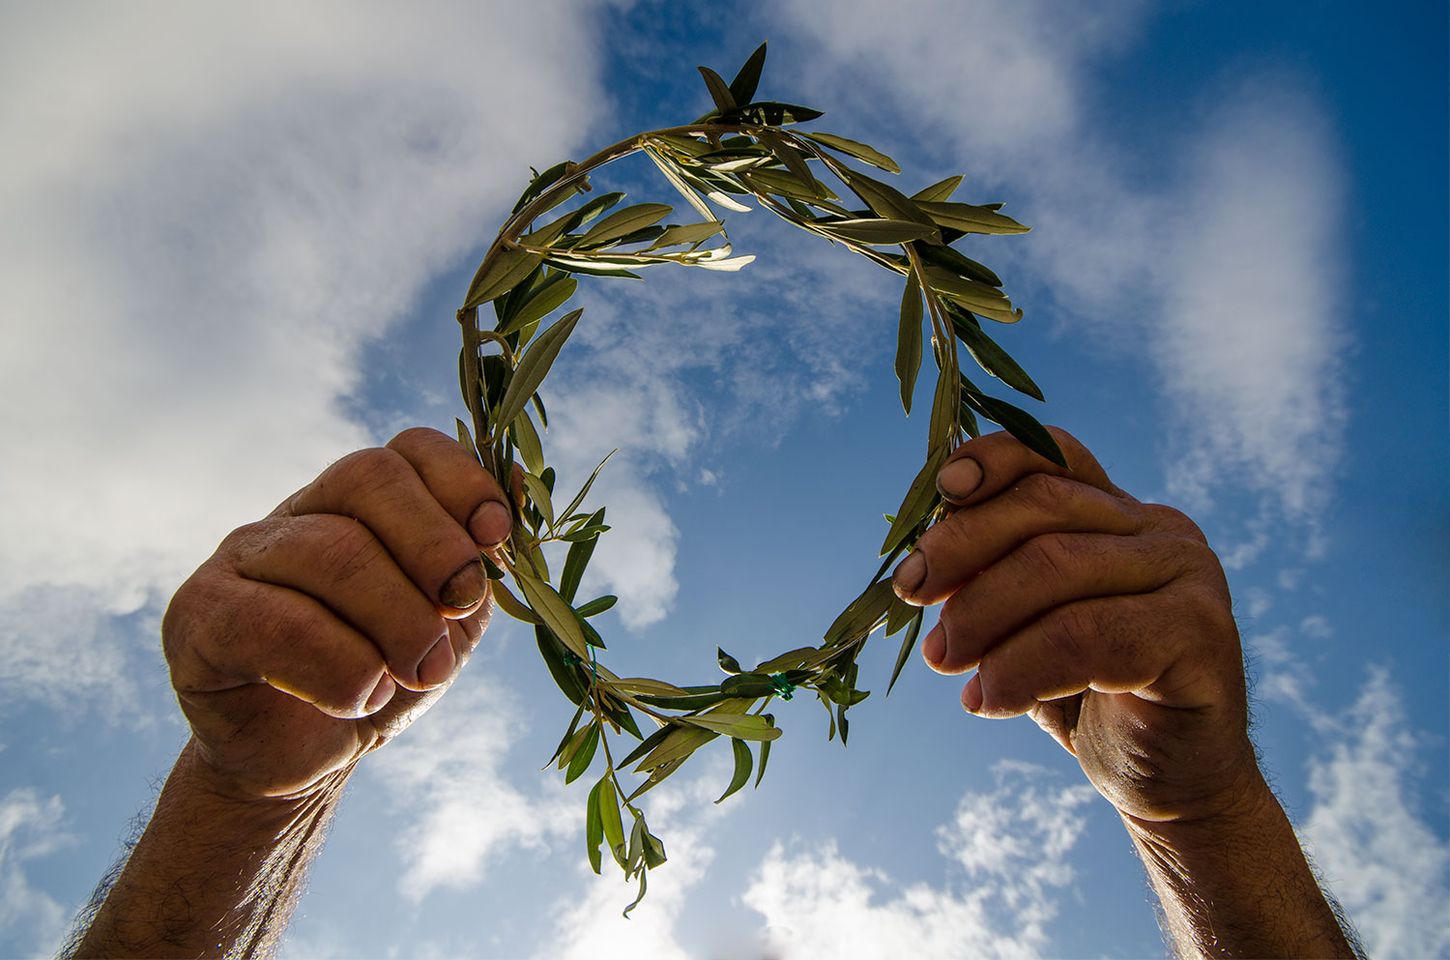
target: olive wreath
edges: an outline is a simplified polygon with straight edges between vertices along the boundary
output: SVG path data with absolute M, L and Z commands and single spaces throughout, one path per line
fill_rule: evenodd
M 493 557 L 484 557 L 497 607 L 534 628 L 541 656 L 557 685 L 577 708 L 552 758 L 569 784 L 584 775 L 601 752 L 605 769 L 587 796 L 586 851 L 592 869 L 600 872 L 603 846 L 639 889 L 625 916 L 644 898 L 649 871 L 665 862 L 665 851 L 636 802 L 712 739 L 729 738 L 735 769 L 720 801 L 764 775 L 772 741 L 783 733 L 767 707 L 804 689 L 813 692 L 829 714 L 829 739 L 848 740 L 848 709 L 869 696 L 857 687 L 857 657 L 876 628 L 889 636 L 906 631 L 887 688 L 888 695 L 918 637 L 925 611 L 895 598 L 887 572 L 944 510 L 934 480 L 952 448 L 979 433 L 977 416 L 996 422 L 1042 456 L 1064 463 L 1054 439 L 1029 413 L 983 392 L 960 372 L 958 341 L 987 374 L 1040 401 L 1039 387 L 983 329 L 982 318 L 1008 324 L 1020 319 L 995 272 L 951 247 L 966 234 L 1021 234 L 1029 229 L 1000 212 L 1001 203 L 971 204 L 949 200 L 963 178 L 951 176 L 909 195 L 842 162 L 844 155 L 896 175 L 898 163 L 868 145 L 832 134 L 786 129 L 823 115 L 812 108 L 754 98 L 767 50 L 762 43 L 728 85 L 713 69 L 699 67 L 716 108 L 690 124 L 635 134 L 578 163 L 562 162 L 534 175 L 472 278 L 461 310 L 460 385 L 472 424 L 457 420 L 458 439 L 498 478 L 512 477 L 521 461 L 521 484 L 515 484 L 513 533 Z M 755 258 L 732 255 L 725 228 L 711 207 L 748 211 L 735 197 L 746 197 L 795 226 L 842 245 L 905 278 L 894 362 L 902 404 L 909 415 L 922 356 L 922 321 L 931 325 L 931 354 L 939 371 L 930 414 L 926 460 L 889 522 L 876 574 L 827 629 L 820 644 L 793 649 L 746 669 L 721 648 L 716 661 L 727 677 L 718 684 L 680 686 L 653 678 L 616 676 L 596 656 L 606 646 L 590 619 L 615 605 L 614 595 L 575 602 L 582 576 L 606 524 L 604 508 L 580 509 L 604 461 L 561 510 L 554 506 L 556 475 L 546 463 L 534 417 L 547 430 L 547 412 L 538 390 L 581 315 L 579 308 L 545 323 L 575 293 L 578 275 L 639 278 L 631 269 L 669 263 L 733 272 Z M 594 198 L 539 226 L 538 218 L 592 188 L 588 176 L 602 166 L 643 151 L 702 220 L 661 225 L 673 208 L 657 202 L 615 208 L 625 195 L 614 191 Z M 568 544 L 561 574 L 554 581 L 542 548 L 547 542 Z M 866 207 L 854 210 L 815 174 L 826 170 Z M 621 758 L 611 749 L 610 733 L 640 741 Z M 480 326 L 479 308 L 491 302 L 497 320 L 490 331 Z M 649 736 L 640 729 L 635 710 L 658 726 Z M 630 767 L 643 781 L 628 787 L 619 778 Z M 621 810 L 633 817 L 627 837 Z

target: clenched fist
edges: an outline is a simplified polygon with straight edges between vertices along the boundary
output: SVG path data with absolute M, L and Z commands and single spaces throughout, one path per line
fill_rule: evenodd
M 338 461 L 264 518 L 235 530 L 177 592 L 163 618 L 162 639 L 175 690 L 193 730 L 196 756 L 218 792 L 243 800 L 301 796 L 400 732 L 446 689 L 477 643 L 490 616 L 489 588 L 479 553 L 496 547 L 510 534 L 511 514 L 500 486 L 458 442 L 434 430 L 418 428 L 402 432 L 384 447 L 356 452 Z
M 1027 714 L 1077 758 L 1090 781 L 1122 814 L 1151 823 L 1217 817 L 1244 801 L 1261 782 L 1248 732 L 1242 656 L 1224 573 L 1195 523 L 1173 508 L 1139 502 L 1113 484 L 1091 454 L 1065 431 L 1053 430 L 1071 470 L 1049 463 L 1003 432 L 962 444 L 939 474 L 939 486 L 954 511 L 929 531 L 893 576 L 897 593 L 916 605 L 945 601 L 938 626 L 923 639 L 922 652 L 931 668 L 950 675 L 977 670 L 962 692 L 963 706 L 974 714 L 995 719 Z

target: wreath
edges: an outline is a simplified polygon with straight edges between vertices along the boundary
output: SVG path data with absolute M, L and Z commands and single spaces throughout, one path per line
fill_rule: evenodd
M 729 739 L 735 767 L 720 801 L 764 775 L 772 742 L 782 734 L 769 705 L 807 691 L 826 708 L 829 739 L 848 740 L 848 710 L 870 695 L 857 687 L 857 657 L 874 631 L 904 635 L 887 688 L 888 695 L 918 637 L 925 611 L 895 597 L 887 571 L 944 511 L 934 477 L 963 438 L 979 436 L 978 417 L 996 422 L 1038 453 L 1060 464 L 1064 459 L 1051 436 L 1030 414 L 981 390 L 961 372 L 959 344 L 986 374 L 1039 401 L 1041 390 L 984 329 L 983 320 L 1009 324 L 1021 319 L 995 272 L 951 246 L 967 235 L 1024 233 L 1028 228 L 1000 212 L 1001 203 L 971 204 L 950 200 L 963 178 L 954 175 L 909 195 L 845 163 L 848 156 L 892 175 L 901 172 L 896 161 L 868 145 L 836 135 L 793 127 L 823 115 L 812 108 L 755 98 L 767 47 L 762 43 L 728 84 L 713 69 L 699 68 L 716 108 L 692 123 L 635 134 L 577 163 L 565 161 L 534 175 L 478 267 L 457 317 L 463 333 L 458 374 L 470 421 L 457 420 L 458 439 L 498 478 L 515 477 L 512 537 L 491 557 L 484 557 L 497 607 L 534 628 L 543 662 L 575 710 L 552 758 L 569 784 L 585 775 L 602 755 L 604 769 L 587 798 L 586 852 L 596 874 L 605 849 L 640 889 L 626 916 L 646 894 L 648 872 L 666 861 L 663 845 L 636 802 L 712 740 Z M 538 391 L 583 312 L 578 308 L 550 321 L 575 292 L 579 276 L 639 278 L 636 269 L 665 263 L 734 272 L 755 258 L 733 255 L 726 229 L 714 210 L 748 211 L 736 197 L 751 197 L 762 208 L 904 277 L 894 364 L 903 407 L 909 415 L 923 353 L 923 323 L 930 325 L 930 351 L 937 370 L 924 464 L 888 521 L 879 567 L 864 590 L 832 621 L 819 643 L 789 650 L 747 669 L 722 649 L 716 649 L 721 683 L 683 686 L 653 678 L 617 676 L 597 656 L 606 646 L 590 620 L 616 604 L 615 595 L 579 602 L 576 594 L 599 537 L 609 530 L 605 508 L 581 509 L 603 461 L 562 508 L 556 507 L 556 473 L 546 462 L 538 428 L 548 429 L 547 411 Z M 591 191 L 590 174 L 612 162 L 642 151 L 701 219 L 667 224 L 672 206 L 647 202 L 620 207 L 624 193 L 603 193 L 541 223 L 545 215 Z M 562 568 L 555 579 L 543 552 L 544 544 L 568 544 Z M 639 742 L 621 756 L 610 740 L 627 734 Z M 496 322 L 485 330 L 479 312 L 491 303 Z M 817 174 L 825 173 L 845 189 L 839 194 Z M 645 734 L 636 712 L 656 726 Z M 626 785 L 625 771 L 643 779 Z

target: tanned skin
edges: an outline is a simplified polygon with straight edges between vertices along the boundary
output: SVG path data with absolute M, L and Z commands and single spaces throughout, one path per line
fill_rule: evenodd
M 178 591 L 164 618 L 162 639 L 178 698 L 194 732 L 163 789 L 150 822 L 118 877 L 74 935 L 69 955 L 77 957 L 268 956 L 275 952 L 347 779 L 361 759 L 400 733 L 447 690 L 483 634 L 491 605 L 479 554 L 494 549 L 509 535 L 510 515 L 501 486 L 452 438 L 421 427 L 337 462 L 261 521 L 236 530 Z M 1056 468 L 1004 433 L 964 443 L 943 469 L 938 483 L 954 509 L 895 571 L 895 590 L 911 604 L 943 603 L 940 625 L 923 638 L 923 656 L 940 674 L 976 673 L 962 691 L 963 706 L 977 716 L 1001 720 L 1026 714 L 1077 758 L 1087 778 L 1118 811 L 1161 902 L 1165 935 L 1181 957 L 1352 957 L 1353 951 L 1258 767 L 1249 737 L 1242 657 L 1222 568 L 1196 525 L 1172 508 L 1139 502 L 1114 485 L 1088 451 L 1070 435 L 1054 430 L 1071 469 Z

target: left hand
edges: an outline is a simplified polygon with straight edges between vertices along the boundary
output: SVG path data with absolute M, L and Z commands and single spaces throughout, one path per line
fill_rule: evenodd
M 999 719 L 1027 714 L 1077 758 L 1090 781 L 1122 814 L 1153 822 L 1210 818 L 1225 812 L 1239 799 L 1246 784 L 1261 782 L 1247 731 L 1246 695 L 1241 651 L 1226 580 L 1216 557 L 1196 524 L 1171 507 L 1141 503 L 1114 485 L 1092 455 L 1066 431 L 1053 431 L 1072 469 L 1064 470 L 1038 456 L 1004 432 L 963 443 L 944 466 L 939 484 L 956 510 L 926 533 L 915 552 L 897 567 L 894 584 L 899 595 L 916 605 L 944 602 L 939 623 L 923 640 L 922 653 L 933 670 L 950 675 L 978 669 L 962 691 L 964 708 L 979 716 Z

